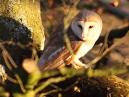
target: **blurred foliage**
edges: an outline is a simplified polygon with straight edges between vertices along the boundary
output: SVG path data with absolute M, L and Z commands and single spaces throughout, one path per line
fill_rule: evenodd
M 36 97 L 34 96 L 39 95 L 41 97 L 42 97 L 41 95 L 48 95 L 52 93 L 55 92 L 55 93 L 58 92 L 56 93 L 63 91 L 61 88 L 61 87 L 56 86 L 56 83 L 59 83 L 66 80 L 70 78 L 82 76 L 80 77 L 87 77 L 85 78 L 90 77 L 88 78 L 93 77 L 97 77 L 108 76 L 116 74 L 120 74 L 126 72 L 125 70 L 117 70 L 113 69 L 109 70 L 95 70 L 89 69 L 87 70 L 83 69 L 77 70 L 73 68 L 62 68 L 58 70 L 47 71 L 43 72 L 40 71 L 33 60 L 27 59 L 29 60 L 25 59 L 27 60 L 22 64 L 24 64 L 24 68 L 28 67 L 29 64 L 30 68 L 29 66 L 30 69 L 33 68 L 38 68 L 36 69 L 30 73 L 30 71 L 31 70 L 27 71 L 29 74 L 27 78 L 27 81 L 23 86 L 22 85 L 23 82 L 21 81 L 24 79 L 19 79 L 21 82 L 19 83 L 22 87 L 21 88 L 21 90 L 15 90 L 17 91 L 10 93 L 12 92 L 8 92 L 3 88 L 1 86 L 0 91 L 4 93 L 0 95 L 7 95 L 3 97 L 9 97 L 9 93 L 11 95 L 13 95 L 13 97 Z M 54 91 L 52 92 L 51 89 L 49 91 L 43 92 L 41 92 L 47 88 L 47 87 L 53 85 L 51 84 L 55 84 L 56 89 L 55 87 L 55 90 L 54 87 L 52 88 L 56 91 Z M 11 81 L 9 80 L 8 80 L 4 82 L 3 85 L 7 83 L 5 82 Z M 24 88 L 24 92 L 23 89 L 22 89 L 23 87 Z M 31 60 L 31 65 L 30 63 Z M 67 87 L 69 87 L 68 85 Z

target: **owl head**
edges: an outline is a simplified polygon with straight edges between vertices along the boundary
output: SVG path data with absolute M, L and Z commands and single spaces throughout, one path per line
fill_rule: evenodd
M 72 31 L 80 40 L 91 43 L 95 43 L 98 38 L 100 35 L 102 28 L 102 21 L 99 15 L 96 13 L 92 11 L 86 10 L 82 10 L 82 12 L 81 10 L 73 20 L 71 23 L 71 27 Z

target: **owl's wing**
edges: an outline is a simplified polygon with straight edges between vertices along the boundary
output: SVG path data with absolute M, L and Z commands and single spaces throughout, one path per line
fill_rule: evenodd
M 56 48 L 52 47 L 48 47 L 44 53 L 42 55 L 40 59 L 39 64 L 38 64 L 40 68 L 42 71 L 46 70 L 50 70 L 58 68 L 65 65 L 69 65 L 71 63 L 72 59 L 72 55 L 66 46 L 64 46 L 66 45 L 62 46 L 58 48 L 54 47 Z M 72 49 L 75 54 L 76 52 L 82 43 L 82 41 L 72 41 L 71 44 Z M 53 51 L 55 52 L 50 52 Z

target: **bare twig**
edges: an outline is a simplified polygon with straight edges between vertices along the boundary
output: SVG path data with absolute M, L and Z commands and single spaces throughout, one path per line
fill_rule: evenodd
M 57 83 L 65 80 L 69 77 L 66 76 L 64 77 L 60 77 L 54 78 L 50 78 L 39 86 L 39 87 L 35 89 L 36 94 L 37 93 L 41 91 L 49 85 L 53 83 Z
M 74 53 L 72 49 L 70 41 L 67 34 L 66 33 L 67 30 L 70 24 L 69 21 L 72 20 L 72 19 L 75 14 L 72 10 L 74 7 L 75 9 L 77 5 L 80 1 L 81 0 L 77 0 L 72 6 L 71 5 L 68 11 L 66 17 L 65 15 L 64 24 L 64 32 L 63 30 L 64 36 L 64 40 L 66 44 L 67 49 L 68 49 L 72 56 Z
M 70 68 L 61 68 L 57 71 L 58 70 L 53 70 L 53 72 L 55 71 L 56 72 L 55 75 L 56 76 L 61 74 L 63 76 L 58 77 L 54 77 L 51 73 L 53 73 L 50 71 L 48 71 L 46 75 L 47 75 L 48 80 L 47 80 L 40 85 L 40 86 L 35 89 L 36 94 L 37 93 L 41 91 L 49 85 L 54 83 L 58 83 L 65 80 L 69 78 L 72 78 L 74 76 L 78 76 L 85 73 L 84 70 L 79 71 L 73 68 L 68 69 Z M 45 76 L 44 78 L 46 78 Z
M 0 42 L 0 48 L 2 51 L 3 56 L 5 60 L 6 64 L 10 71 L 11 69 L 11 72 L 13 68 L 17 68 L 17 65 L 16 64 L 8 52 L 2 44 Z M 25 88 L 24 87 L 21 79 L 19 75 L 14 73 L 14 75 L 18 82 L 23 93 L 25 92 Z M 11 64 L 10 65 L 10 63 L 11 63 Z M 12 65 L 12 66 L 11 67 L 11 65 Z M 11 79 L 11 81 L 12 81 L 12 80 Z M 14 80 L 13 79 L 13 81 L 14 81 Z
M 12 64 L 11 65 L 15 68 L 17 68 L 17 65 L 16 64 L 10 55 L 2 44 L 0 42 L 0 47 L 3 52 L 3 53 L 6 57 L 9 62 L 7 63 L 11 62 Z M 10 67 L 12 66 L 8 66 Z M 11 69 L 12 68 L 10 68 L 10 69 Z
M 113 46 L 111 46 L 105 50 L 102 54 L 103 55 L 98 56 L 90 62 L 87 64 L 90 68 L 93 64 L 95 64 L 96 63 L 108 53 L 113 49 L 118 46 L 125 42 L 125 40 L 124 40 L 126 36 L 127 36 L 129 32 L 124 36 L 124 37 L 120 39 L 115 42 L 113 42 L 115 43 L 111 45 Z
M 101 49 L 100 50 L 98 55 L 101 55 L 108 46 L 108 37 L 110 33 L 109 31 L 108 33 L 106 33 L 104 40 L 104 42 Z
M 18 81 L 13 78 L 9 76 L 7 76 L 7 78 L 10 82 L 18 84 Z
M 24 86 L 20 77 L 18 74 L 15 74 L 15 76 L 18 82 L 23 93 L 27 92 L 26 91 L 25 87 Z
M 81 79 L 79 77 L 75 82 L 68 87 L 63 90 L 63 91 L 67 91 L 74 87 L 75 85 L 79 83 Z
M 2 55 L 6 64 L 7 68 L 11 71 L 13 69 L 9 62 L 8 61 L 7 57 L 6 56 L 5 51 L 2 51 Z
M 41 93 L 39 97 L 43 97 L 52 93 L 55 93 L 63 90 L 58 89 L 55 89 L 50 91 L 49 91 L 45 93 Z

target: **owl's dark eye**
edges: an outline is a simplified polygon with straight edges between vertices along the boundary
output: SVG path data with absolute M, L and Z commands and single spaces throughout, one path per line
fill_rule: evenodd
M 89 29 L 93 28 L 95 26 L 89 26 Z
M 82 26 L 80 24 L 78 25 L 79 29 L 81 29 L 82 31 Z

